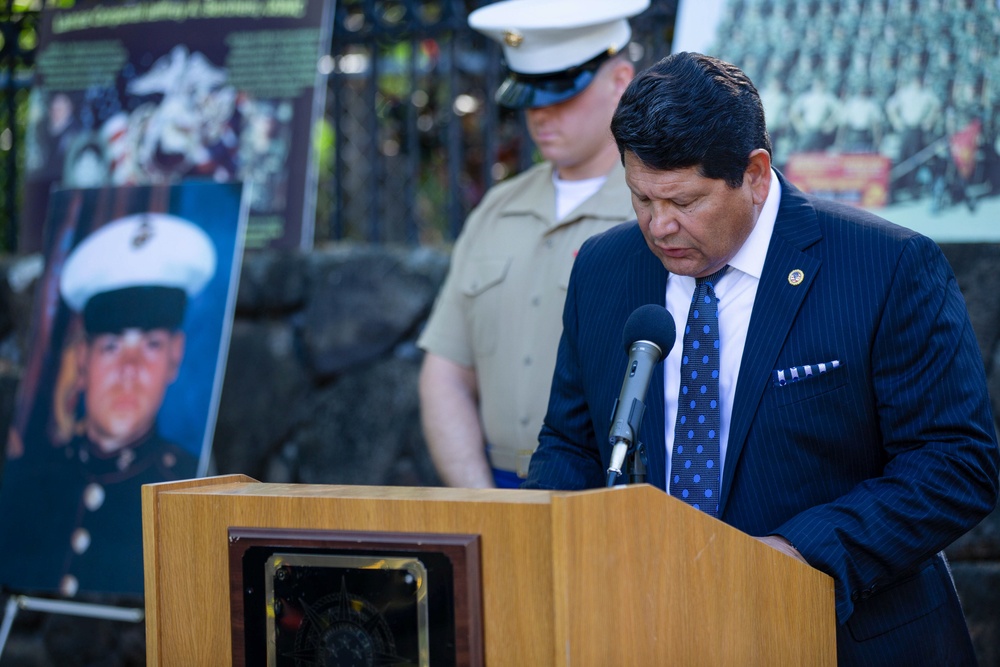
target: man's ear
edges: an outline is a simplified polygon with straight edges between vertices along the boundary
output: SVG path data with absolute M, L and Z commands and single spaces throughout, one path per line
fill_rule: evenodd
M 769 191 L 772 174 L 770 154 L 765 149 L 757 149 L 751 152 L 748 165 L 745 174 L 745 180 L 749 183 L 753 196 L 753 203 L 759 207 L 765 202 Z
M 82 335 L 72 344 L 72 350 L 76 364 L 77 376 L 76 380 L 79 385 L 80 389 L 84 388 L 87 376 L 87 372 L 89 365 L 90 344 L 86 336 Z
M 613 78 L 615 85 L 616 92 L 621 95 L 635 76 L 635 68 L 633 63 L 626 58 L 622 57 L 615 60 L 612 72 Z
M 179 330 L 171 334 L 169 344 L 169 357 L 171 368 L 170 382 L 176 380 L 185 351 L 186 337 L 183 331 Z

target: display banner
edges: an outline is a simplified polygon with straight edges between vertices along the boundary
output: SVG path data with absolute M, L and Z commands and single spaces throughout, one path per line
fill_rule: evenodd
M 784 174 L 799 188 L 817 195 L 838 200 L 869 209 L 884 208 L 888 203 L 888 190 L 892 164 L 888 157 L 874 153 L 820 153 L 794 153 L 789 157 Z
M 881 216 L 943 242 L 1000 241 L 1000 127 L 1000 5 L 996 2 L 914 2 L 910 0 L 875 0 L 832 3 L 806 3 L 783 0 L 680 0 L 672 50 L 706 53 L 736 64 L 750 76 L 760 92 L 773 145 L 773 162 L 798 188 L 867 208 Z
M 52 185 L 70 188 L 170 183 L 192 177 L 253 183 L 246 247 L 312 248 L 314 230 L 316 173 L 310 130 L 323 111 L 326 87 L 320 64 L 329 51 L 333 0 L 144 0 L 125 4 L 112 0 L 105 2 L 81 1 L 71 8 L 46 7 L 42 14 L 26 144 L 25 198 L 19 233 L 19 252 L 40 251 L 47 198 Z
M 45 237 L 45 268 L 35 295 L 28 355 L 17 396 L 0 491 L 0 585 L 10 591 L 56 593 L 69 598 L 82 593 L 143 594 L 141 485 L 205 475 L 207 469 L 229 345 L 247 223 L 249 197 L 242 184 L 189 181 L 173 185 L 54 190 L 49 203 Z

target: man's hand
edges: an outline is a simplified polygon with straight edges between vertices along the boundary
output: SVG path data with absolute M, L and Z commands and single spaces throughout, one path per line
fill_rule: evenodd
M 804 563 L 809 564 L 805 559 L 786 538 L 776 535 L 760 537 L 754 538 L 771 547 Z

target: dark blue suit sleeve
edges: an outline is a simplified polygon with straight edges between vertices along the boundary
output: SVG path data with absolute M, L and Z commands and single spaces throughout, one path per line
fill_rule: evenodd
M 836 500 L 802 511 L 772 532 L 788 538 L 810 563 L 836 579 L 836 604 L 838 620 L 843 623 L 852 613 L 855 601 L 871 594 L 899 573 L 899 569 L 921 562 L 976 525 L 996 504 L 998 480 L 998 450 L 982 360 L 962 296 L 952 272 L 939 248 L 929 239 L 914 236 L 904 248 L 894 274 L 893 283 L 871 345 L 871 379 L 886 463 L 883 475 L 867 480 Z

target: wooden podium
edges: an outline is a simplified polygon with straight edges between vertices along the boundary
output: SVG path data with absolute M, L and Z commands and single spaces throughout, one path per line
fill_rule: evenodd
M 267 484 L 239 475 L 143 486 L 142 495 L 148 664 L 155 666 L 232 665 L 228 528 L 235 527 L 480 535 L 482 628 L 480 663 L 490 666 L 725 665 L 836 665 L 833 579 L 646 485 L 578 492 Z

